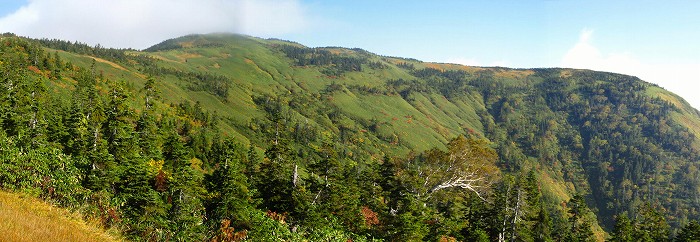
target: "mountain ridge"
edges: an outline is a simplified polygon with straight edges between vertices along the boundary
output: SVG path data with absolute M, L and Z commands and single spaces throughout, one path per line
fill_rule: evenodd
M 380 56 L 364 50 L 333 47 L 309 48 L 297 43 L 230 34 L 190 35 L 164 41 L 142 51 L 103 49 L 49 40 L 29 40 L 41 44 L 46 51 L 98 75 L 96 86 L 105 95 L 117 79 L 131 98 L 124 101 L 138 113 L 147 113 L 142 104 L 149 98 L 144 86 L 151 85 L 160 93 L 156 98 L 158 112 L 184 115 L 176 120 L 189 120 L 193 129 L 220 129 L 223 136 L 229 136 L 259 152 L 276 147 L 269 142 L 283 137 L 294 157 L 310 160 L 300 164 L 303 179 L 313 182 L 316 154 L 330 138 L 342 163 L 356 171 L 383 164 L 390 157 L 412 157 L 436 148 L 445 150 L 452 139 L 461 135 L 487 140 L 499 157 L 496 164 L 504 174 L 518 174 L 536 171 L 546 209 L 558 216 L 568 216 L 564 205 L 578 194 L 583 194 L 598 220 L 593 226 L 600 241 L 605 236 L 598 223 L 610 233 L 616 215 L 622 213 L 636 214 L 643 201 L 652 201 L 666 212 L 667 219 L 674 228 L 680 228 L 689 219 L 697 218 L 698 179 L 688 172 L 698 169 L 700 114 L 680 97 L 657 86 L 628 75 L 563 68 L 514 69 L 499 67 L 479 67 L 423 62 L 414 59 Z M 67 76 L 58 78 L 40 69 L 54 93 L 70 93 L 82 78 L 65 68 Z M 213 166 L 207 155 L 198 155 L 204 167 Z M 387 209 L 380 202 L 370 209 Z M 213 138 L 202 137 L 209 144 Z M 197 140 L 195 135 L 184 139 Z M 49 55 L 48 61 L 58 59 Z

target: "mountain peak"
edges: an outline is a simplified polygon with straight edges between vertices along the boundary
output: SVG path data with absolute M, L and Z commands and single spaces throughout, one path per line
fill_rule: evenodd
M 246 39 L 251 39 L 255 38 L 245 35 L 230 33 L 210 33 L 208 34 L 192 34 L 166 40 L 162 42 L 145 49 L 143 51 L 150 52 L 163 51 L 175 49 L 199 47 L 201 48 L 212 47 L 222 47 L 229 43 Z

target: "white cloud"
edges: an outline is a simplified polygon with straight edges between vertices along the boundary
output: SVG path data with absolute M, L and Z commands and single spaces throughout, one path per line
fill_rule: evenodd
M 700 108 L 700 95 L 697 95 L 697 90 L 700 90 L 700 72 L 700 62 L 688 63 L 660 63 L 653 61 L 639 60 L 630 53 L 625 52 L 619 53 L 602 53 L 593 43 L 594 30 L 584 29 L 580 34 L 578 42 L 565 54 L 560 63 L 561 67 L 587 69 L 620 73 L 636 76 L 643 80 L 657 84 L 662 87 L 681 96 L 695 108 Z
M 587 69 L 622 73 L 631 75 L 635 73 L 639 73 L 641 63 L 634 58 L 628 53 L 618 53 L 604 54 L 600 52 L 598 48 L 594 46 L 591 42 L 594 32 L 593 30 L 585 29 L 581 32 L 578 42 L 566 53 L 562 60 L 561 65 L 565 67 Z
M 305 16 L 305 10 L 297 0 L 114 0 L 97 1 L 85 0 L 32 0 L 15 12 L 0 19 L 0 32 L 12 32 L 19 35 L 40 38 L 55 38 L 69 40 L 76 40 L 90 44 L 99 44 L 110 47 L 118 47 L 145 48 L 166 39 L 194 33 L 233 32 L 265 37 L 271 37 L 302 30 L 309 24 Z

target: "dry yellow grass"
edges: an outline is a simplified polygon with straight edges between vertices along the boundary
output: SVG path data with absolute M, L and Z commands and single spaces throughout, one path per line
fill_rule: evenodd
M 425 67 L 429 68 L 438 69 L 436 70 L 444 71 L 444 66 L 443 64 L 435 63 L 424 63 Z
M 35 198 L 30 197 L 17 194 L 0 191 L 0 241 L 120 241 L 96 226 L 92 226 L 81 220 L 78 215 L 69 212 L 63 209 L 57 208 Z
M 514 70 L 510 69 L 512 70 L 503 70 L 497 71 L 494 75 L 497 77 L 513 79 L 522 79 L 526 78 L 526 77 L 534 74 L 535 72 L 531 70 Z
M 190 48 L 194 46 L 194 41 L 190 41 L 186 42 L 181 42 L 180 45 L 181 47 L 186 48 Z
M 484 70 L 484 68 L 473 66 L 462 65 L 456 64 L 448 64 L 450 65 L 454 67 L 454 68 L 458 70 L 462 70 L 467 72 L 469 73 L 473 73 L 477 71 Z
M 147 54 L 146 56 L 160 60 L 174 63 L 180 63 L 180 61 L 178 61 L 166 58 L 166 57 L 159 55 Z
M 122 66 L 110 61 L 100 58 L 94 57 L 90 57 L 93 59 L 98 62 L 107 64 L 115 68 L 120 70 L 127 71 L 127 69 Z
M 561 70 L 560 75 L 561 78 L 568 78 L 572 76 L 573 74 L 571 69 L 563 69 L 565 70 Z
M 203 57 L 202 55 L 195 53 L 185 52 L 176 55 L 180 60 L 181 62 L 185 62 L 186 59 L 199 58 Z

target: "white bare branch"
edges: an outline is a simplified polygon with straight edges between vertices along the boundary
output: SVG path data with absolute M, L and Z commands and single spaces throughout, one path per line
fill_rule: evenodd
M 485 200 L 481 195 L 480 188 L 483 188 L 483 185 L 479 185 L 479 183 L 485 180 L 485 177 L 481 177 L 473 172 L 468 174 L 464 174 L 461 176 L 456 176 L 449 179 L 437 185 L 430 189 L 429 193 L 433 193 L 443 189 L 450 188 L 458 188 L 467 189 L 475 193 L 480 199 Z
M 486 146 L 486 143 L 480 140 L 471 139 L 467 139 L 463 137 L 459 137 L 449 143 L 447 151 L 437 150 L 428 151 L 422 159 L 408 160 L 404 167 L 414 175 L 415 186 L 407 186 L 407 191 L 423 199 L 428 199 L 433 196 L 436 192 L 452 188 L 461 189 L 465 189 L 474 193 L 481 199 L 485 201 L 484 195 L 498 171 L 494 164 L 497 154 Z

